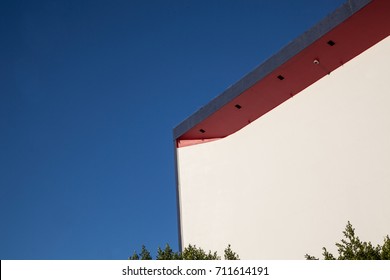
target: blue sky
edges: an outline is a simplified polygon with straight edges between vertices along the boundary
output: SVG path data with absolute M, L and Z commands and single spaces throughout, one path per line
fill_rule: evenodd
M 234 0 L 217 1 L 109 0 L 51 0 L 43 1 L 1 0 L 0 6 L 0 259 L 125 259 L 144 244 L 153 252 L 168 243 L 177 251 L 178 245 L 174 160 L 172 129 L 190 115 L 292 40 L 342 4 L 343 0 L 312 1 Z

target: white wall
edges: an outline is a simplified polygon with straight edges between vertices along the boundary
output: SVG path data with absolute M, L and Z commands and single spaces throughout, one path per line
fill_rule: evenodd
M 337 254 L 334 243 L 342 238 L 342 233 L 348 220 L 356 227 L 358 236 L 363 240 L 382 243 L 385 235 L 390 233 L 390 37 L 384 40 L 240 131 L 222 140 L 177 149 L 182 235 L 183 245 L 194 244 L 206 249 L 217 250 L 223 256 L 223 250 L 229 242 L 242 259 L 303 259 L 306 252 L 321 257 L 323 245 Z

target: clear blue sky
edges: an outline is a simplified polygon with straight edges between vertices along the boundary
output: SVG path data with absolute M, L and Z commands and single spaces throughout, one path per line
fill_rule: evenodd
M 176 250 L 178 245 L 174 160 L 172 129 L 191 114 L 343 3 L 343 0 L 302 1 L 246 0 L 133 1 L 129 0 L 47 0 L 43 1 L 1 0 L 0 5 L 0 249 L 0 259 L 125 259 L 144 244 L 153 252 L 167 242 Z

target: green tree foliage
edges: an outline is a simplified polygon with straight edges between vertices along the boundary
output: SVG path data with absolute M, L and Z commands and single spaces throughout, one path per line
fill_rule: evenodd
M 203 249 L 190 245 L 184 249 L 181 255 L 183 260 L 218 260 L 222 259 L 217 255 L 217 252 L 212 253 L 210 250 L 207 254 Z
M 165 249 L 163 250 L 159 247 L 157 252 L 157 256 L 156 259 L 159 260 L 180 260 L 181 258 L 181 254 L 177 252 L 175 252 L 170 248 L 169 244 L 166 244 Z
M 339 256 L 336 257 L 331 253 L 323 246 L 323 254 L 324 260 L 390 260 L 390 239 L 388 235 L 385 237 L 383 246 L 379 245 L 374 247 L 370 242 L 362 242 L 355 234 L 355 230 L 350 222 L 348 221 L 346 228 L 343 232 L 345 239 L 342 239 L 340 243 L 336 243 L 336 247 L 338 248 L 338 252 Z M 319 260 L 316 257 L 306 254 L 305 257 L 308 260 Z
M 150 253 L 143 244 L 142 247 L 140 255 L 139 253 L 138 255 L 135 251 L 131 257 L 129 257 L 129 260 L 152 260 L 151 254 Z
M 224 251 L 224 259 L 227 260 L 239 260 L 239 255 L 236 253 L 232 251 L 230 243 L 227 248 Z
M 157 253 L 156 260 L 219 260 L 222 258 L 215 252 L 210 252 L 212 251 L 207 252 L 200 248 L 194 245 L 189 245 L 181 252 L 174 252 L 170 247 L 168 243 L 164 249 L 158 248 Z M 143 244 L 142 249 L 140 254 L 138 254 L 135 251 L 132 256 L 129 257 L 129 260 L 151 260 L 152 258 L 150 253 Z M 232 251 L 230 243 L 224 251 L 224 256 L 225 260 L 239 260 L 239 255 Z

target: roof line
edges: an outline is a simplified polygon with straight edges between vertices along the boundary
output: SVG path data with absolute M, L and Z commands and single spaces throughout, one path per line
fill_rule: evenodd
M 272 56 L 218 96 L 212 100 L 174 128 L 173 133 L 174 139 L 177 139 L 185 133 L 217 111 L 242 93 L 250 88 L 306 48 L 337 26 L 346 20 L 358 11 L 374 0 L 349 0 L 310 29 L 289 43 L 278 52 Z

